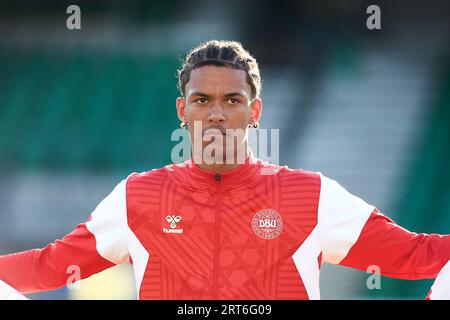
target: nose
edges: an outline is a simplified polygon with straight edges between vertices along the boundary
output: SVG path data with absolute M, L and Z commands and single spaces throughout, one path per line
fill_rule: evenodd
M 224 123 L 226 119 L 223 108 L 219 105 L 216 105 L 212 107 L 209 114 L 207 118 L 208 123 L 213 124 L 222 124 Z

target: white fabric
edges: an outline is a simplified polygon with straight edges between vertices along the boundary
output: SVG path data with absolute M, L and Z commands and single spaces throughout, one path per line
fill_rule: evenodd
M 27 298 L 19 292 L 4 282 L 0 280 L 0 300 L 30 300 Z
M 91 215 L 91 220 L 86 223 L 87 229 L 95 236 L 96 242 L 96 248 L 99 254 L 106 259 L 116 264 L 120 264 L 128 260 L 127 230 L 127 217 L 126 194 L 126 180 L 122 180 L 115 188 L 97 207 Z
M 450 300 L 450 261 L 449 261 L 440 272 L 436 278 L 431 288 L 431 293 L 429 297 L 430 300 Z
M 137 296 L 139 299 L 139 292 L 149 258 L 149 253 L 140 242 L 128 225 L 127 220 L 126 180 L 122 180 L 116 187 L 97 207 L 92 214 L 91 220 L 86 223 L 87 229 L 95 236 L 97 249 L 100 255 L 106 259 L 116 264 L 124 263 L 131 256 L 133 263 L 136 284 Z
M 320 249 L 318 229 L 316 227 L 302 244 L 296 251 L 292 257 L 296 267 L 300 275 L 310 300 L 320 300 L 320 281 L 319 276 L 320 272 L 318 258 L 320 254 Z
M 321 186 L 318 210 L 318 221 L 320 244 L 323 254 L 323 262 L 334 264 L 338 264 L 343 260 L 357 240 L 366 222 L 375 208 L 359 198 L 351 194 L 347 191 L 335 181 L 324 176 L 319 172 L 321 179 Z
M 135 278 L 137 294 L 137 298 L 139 299 L 139 294 L 144 275 L 149 258 L 149 253 L 144 247 L 136 236 L 129 227 L 128 232 L 129 252 L 131 257 L 133 261 L 133 266 Z

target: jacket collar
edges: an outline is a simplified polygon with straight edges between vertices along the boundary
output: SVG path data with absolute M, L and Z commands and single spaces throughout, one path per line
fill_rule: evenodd
M 207 188 L 215 191 L 219 183 L 222 191 L 227 192 L 231 192 L 241 190 L 242 187 L 247 188 L 253 183 L 260 174 L 261 160 L 254 157 L 252 150 L 249 147 L 249 155 L 243 164 L 241 164 L 229 171 L 220 173 L 209 171 L 202 169 L 191 159 L 187 161 L 185 168 L 187 170 L 191 180 L 197 184 L 201 188 Z M 218 182 L 217 180 L 217 175 L 221 176 Z

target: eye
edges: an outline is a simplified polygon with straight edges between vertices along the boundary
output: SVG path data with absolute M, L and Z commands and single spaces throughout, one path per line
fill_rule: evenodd
M 239 103 L 239 100 L 234 98 L 231 98 L 227 100 L 229 104 L 230 104 L 234 105 Z
M 199 104 L 205 104 L 209 101 L 205 98 L 198 98 L 200 99 L 196 99 L 195 102 Z

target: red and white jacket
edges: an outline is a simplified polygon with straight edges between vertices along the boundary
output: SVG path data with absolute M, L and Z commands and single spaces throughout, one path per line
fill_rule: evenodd
M 403 279 L 416 279 L 435 278 L 450 258 L 450 235 L 420 234 L 410 232 L 400 227 L 374 207 L 348 192 L 336 182 L 319 173 L 268 164 L 250 155 L 245 163 L 226 173 L 216 174 L 201 170 L 192 160 L 141 173 L 134 173 L 124 180 L 97 206 L 85 223 L 81 224 L 71 233 L 44 248 L 0 256 L 0 279 L 24 294 L 64 287 L 70 275 L 68 271 L 71 266 L 79 267 L 81 278 L 86 278 L 107 268 L 128 261 L 133 265 L 138 297 L 142 299 L 320 299 L 319 276 L 322 263 L 336 264 L 364 270 L 375 264 L 383 275 Z

